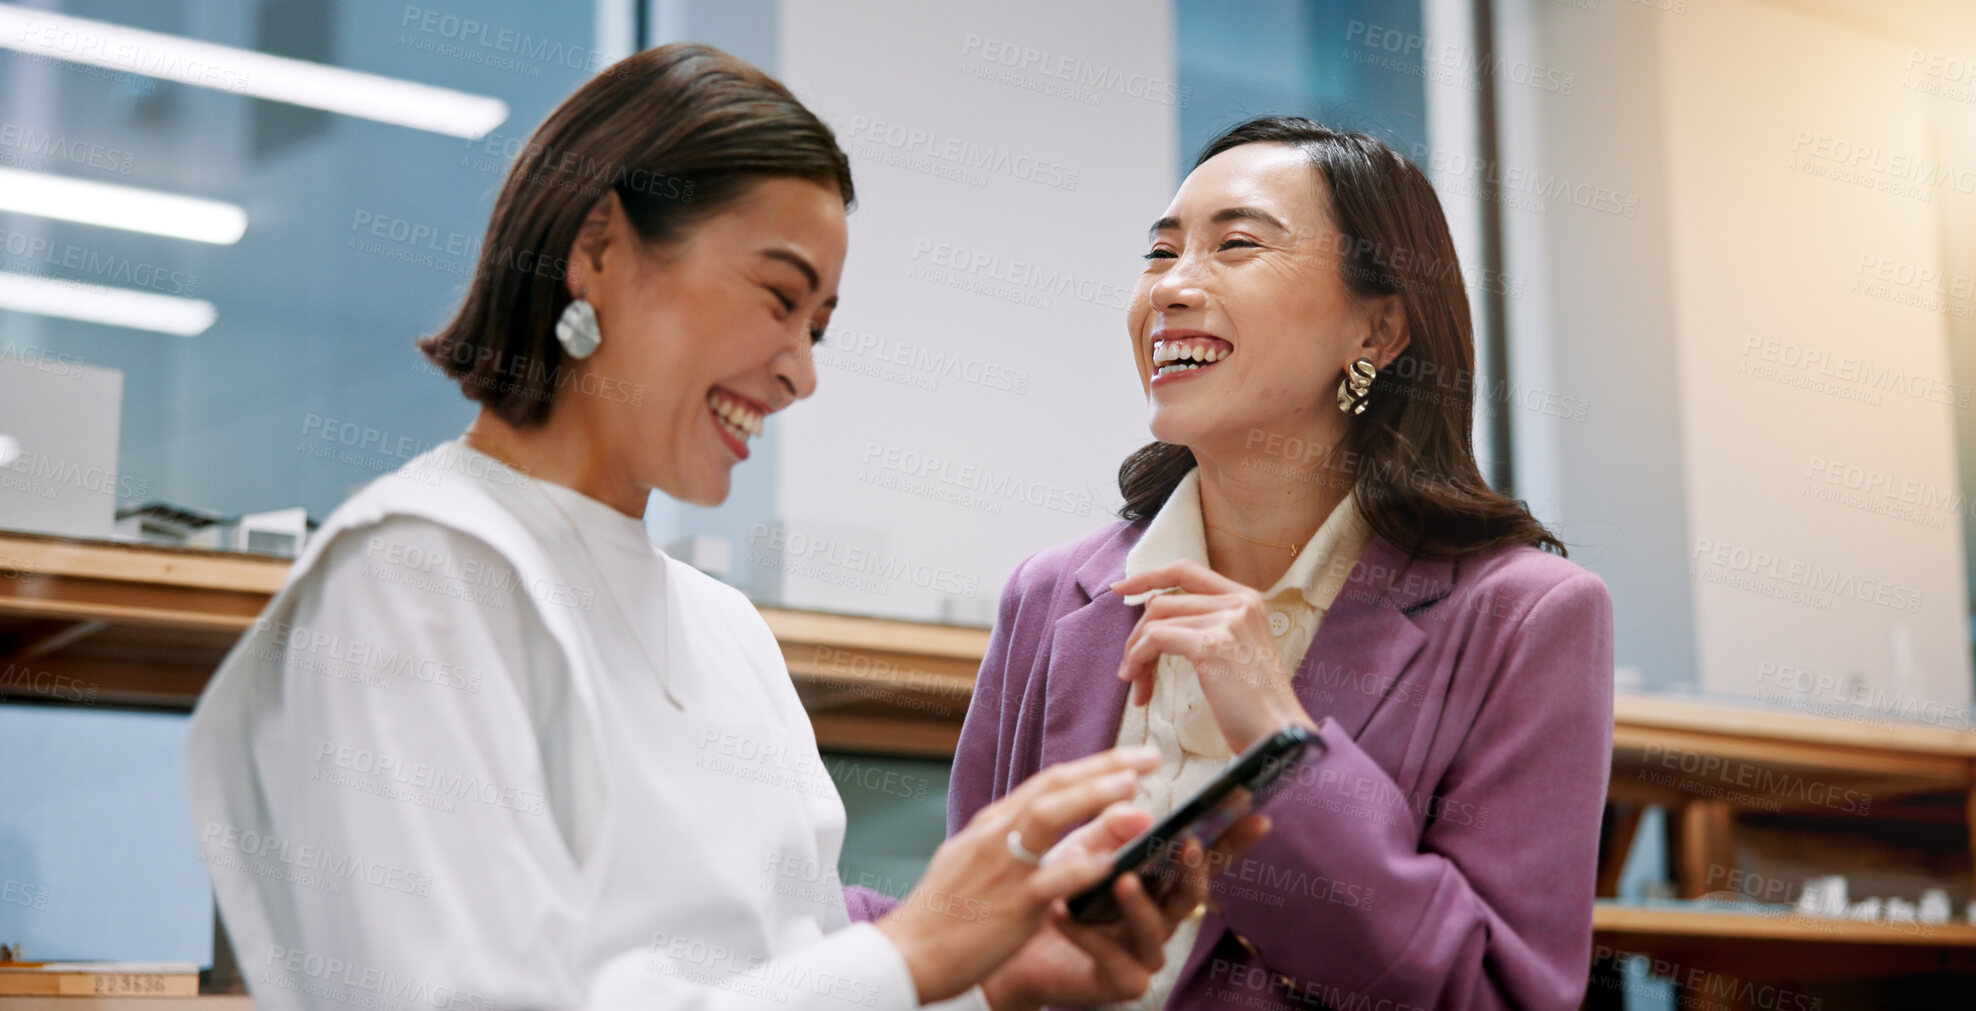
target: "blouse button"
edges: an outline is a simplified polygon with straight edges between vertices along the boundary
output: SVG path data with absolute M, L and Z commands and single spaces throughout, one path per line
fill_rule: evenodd
M 1289 631 L 1291 622 L 1287 614 L 1280 611 L 1271 611 L 1268 618 L 1270 630 L 1274 636 L 1281 637 Z

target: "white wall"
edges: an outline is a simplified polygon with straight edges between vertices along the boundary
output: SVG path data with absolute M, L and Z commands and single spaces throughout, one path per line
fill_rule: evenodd
M 1658 31 L 1665 15 L 1634 2 L 1601 3 L 1593 10 L 1536 0 L 1498 5 L 1497 42 L 1507 65 L 1555 68 L 1570 81 L 1570 91 L 1499 85 L 1501 149 L 1496 162 L 1465 173 L 1462 181 L 1499 202 L 1503 226 L 1511 384 L 1515 491 L 1568 544 L 1572 558 L 1604 577 L 1615 599 L 1616 664 L 1647 687 L 1697 684 L 1693 590 L 1686 572 L 1688 477 L 1682 453 L 1670 275 Z
M 1958 489 L 1952 420 L 1955 407 L 1848 377 L 1843 362 L 1943 383 L 1950 379 L 1945 309 L 1968 312 L 1976 299 L 1943 271 L 1934 185 L 1899 180 L 1893 161 L 1938 162 L 1927 97 L 1900 85 L 1911 46 L 1862 26 L 1742 0 L 1729 0 L 1669 21 L 1663 53 L 1677 325 L 1704 686 L 1748 694 L 1767 664 L 1862 680 L 1902 696 L 1963 703 L 1970 692 L 1960 523 L 1956 512 L 1910 506 L 1847 480 L 1851 467 L 1888 476 L 1890 488 Z M 1819 496 L 1856 495 L 1842 504 Z
M 1021 557 L 1106 522 L 1119 504 L 1114 477 L 1123 455 L 1148 440 L 1144 407 L 1125 337 L 1123 306 L 1138 271 L 1146 230 L 1172 197 L 1176 114 L 1170 5 L 1132 2 L 929 4 L 905 0 L 834 0 L 781 5 L 781 78 L 835 128 L 853 158 L 859 194 L 840 309 L 819 359 L 820 393 L 771 422 L 776 449 L 775 503 L 786 540 L 750 535 L 734 549 L 740 584 L 780 580 L 779 597 L 791 606 L 987 623 L 1004 578 Z
M 1525 0 L 1504 13 L 1509 43 L 1559 62 L 1599 52 L 1575 102 L 1525 96 L 1506 110 L 1504 159 L 1639 200 L 1634 217 L 1571 212 L 1506 217 L 1512 272 L 1545 277 L 1541 295 L 1511 309 L 1524 380 L 1564 387 L 1590 400 L 1590 423 L 1523 421 L 1517 445 L 1519 472 L 1548 518 L 1593 544 L 1586 561 L 1613 583 L 1621 621 L 1620 663 L 1639 665 L 1648 684 L 1690 683 L 1726 697 L 1783 696 L 1824 707 L 1857 697 L 1904 715 L 1927 715 L 1926 703 L 1965 705 L 1970 691 L 1962 510 L 1954 431 L 1972 408 L 1958 399 L 1948 340 L 1976 308 L 1968 257 L 1943 251 L 1968 232 L 1953 210 L 1968 211 L 1976 164 L 1944 153 L 1968 149 L 1969 105 L 1923 94 L 1910 70 L 1915 51 L 1968 52 L 1968 32 L 1944 35 L 1882 20 L 1877 5 L 1711 0 L 1677 5 L 1607 3 L 1593 9 Z M 1693 671 L 1679 669 L 1685 620 L 1693 620 Z M 1691 619 L 1667 610 L 1692 600 Z M 1931 23 L 1925 3 L 1906 12 Z

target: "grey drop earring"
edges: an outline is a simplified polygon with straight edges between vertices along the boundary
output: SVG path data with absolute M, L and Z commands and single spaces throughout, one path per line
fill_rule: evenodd
M 567 306 L 556 323 L 555 334 L 566 354 L 575 359 L 583 359 L 593 353 L 601 343 L 601 335 L 594 307 L 580 296 Z

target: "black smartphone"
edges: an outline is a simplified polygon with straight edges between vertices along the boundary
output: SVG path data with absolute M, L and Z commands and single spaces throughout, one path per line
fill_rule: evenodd
M 1299 761 L 1305 749 L 1318 739 L 1301 725 L 1292 724 L 1253 744 L 1232 762 L 1224 773 L 1116 853 L 1111 871 L 1098 883 L 1070 898 L 1067 903 L 1071 916 L 1079 922 L 1093 925 L 1115 922 L 1122 915 L 1111 892 L 1116 880 L 1125 873 L 1137 873 L 1149 896 L 1159 902 L 1178 884 L 1182 870 L 1177 863 L 1189 840 L 1200 840 L 1203 850 L 1211 848 L 1238 819 L 1261 808 L 1276 793 L 1282 775 Z

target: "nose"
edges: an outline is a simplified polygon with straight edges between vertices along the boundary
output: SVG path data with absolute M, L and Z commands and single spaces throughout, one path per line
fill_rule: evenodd
M 1194 257 L 1183 253 L 1168 270 L 1162 273 L 1149 291 L 1150 307 L 1161 314 L 1199 308 L 1204 304 L 1205 294 L 1200 282 L 1198 265 Z
M 775 380 L 776 402 L 769 406 L 778 411 L 797 400 L 805 399 L 814 393 L 817 383 L 812 340 L 805 332 L 800 346 L 788 348 L 778 353 L 771 363 L 771 370 Z

